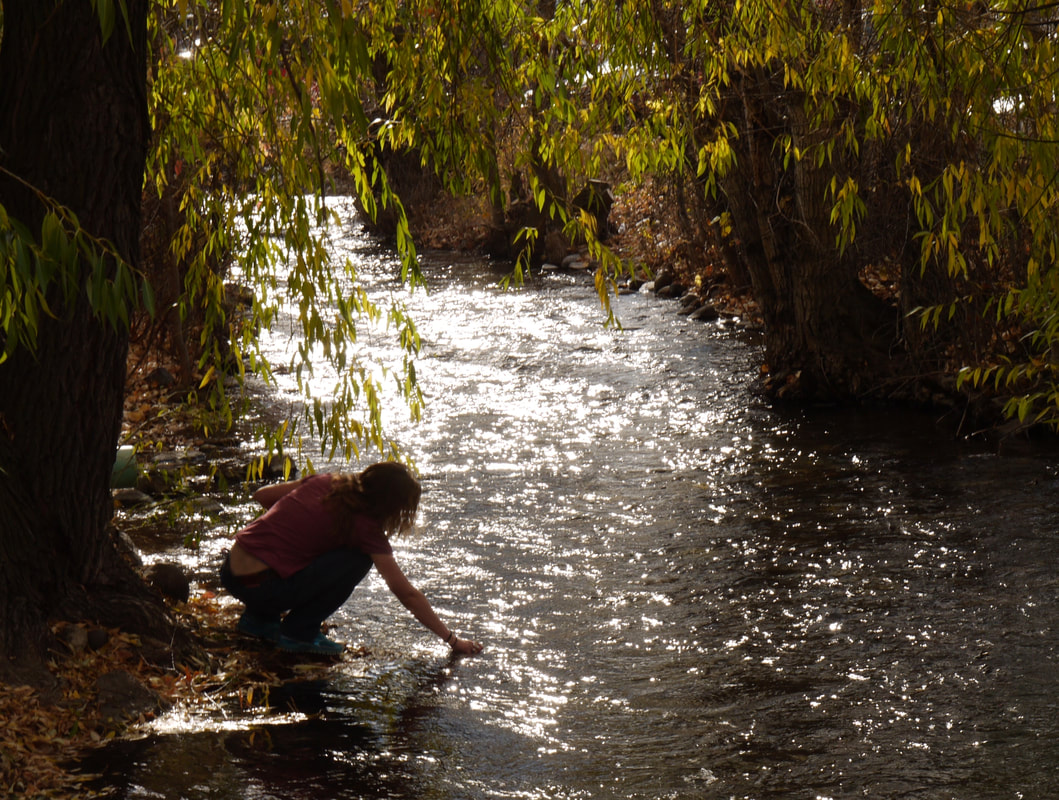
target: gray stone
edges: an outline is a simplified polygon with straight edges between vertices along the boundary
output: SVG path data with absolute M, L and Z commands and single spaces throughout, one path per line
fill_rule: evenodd
M 702 305 L 701 299 L 694 292 L 689 292 L 679 299 L 680 307 L 678 313 L 682 315 L 690 315 Z
M 57 637 L 68 649 L 73 654 L 80 653 L 88 648 L 88 632 L 82 625 L 76 624 L 66 624 L 61 627 L 57 633 Z
M 187 602 L 190 595 L 190 580 L 182 568 L 178 565 L 166 563 L 156 563 L 147 568 L 146 575 L 147 581 L 164 596 L 180 602 Z
M 686 289 L 683 285 L 676 283 L 670 283 L 656 290 L 656 294 L 658 297 L 669 298 L 678 298 L 684 295 Z
M 141 714 L 157 711 L 162 705 L 160 697 L 156 692 L 140 683 L 133 675 L 123 670 L 116 670 L 100 675 L 96 682 L 98 697 L 97 702 L 104 717 L 118 720 L 136 717 Z
M 671 284 L 675 282 L 675 277 L 674 273 L 667 269 L 661 271 L 655 278 L 653 282 L 653 289 L 656 293 L 660 291 Z
M 153 502 L 153 498 L 141 490 L 132 488 L 113 489 L 112 494 L 113 498 L 121 507 L 126 508 L 145 504 Z
M 95 651 L 100 649 L 107 644 L 110 638 L 109 632 L 105 629 L 101 628 L 94 628 L 88 631 L 87 638 L 87 645 L 90 650 Z
M 703 305 L 690 314 L 689 318 L 698 321 L 708 322 L 717 320 L 720 316 L 717 310 L 713 307 L 709 305 Z
M 168 370 L 163 367 L 158 367 L 146 376 L 146 380 L 151 386 L 166 388 L 176 385 L 176 379 Z

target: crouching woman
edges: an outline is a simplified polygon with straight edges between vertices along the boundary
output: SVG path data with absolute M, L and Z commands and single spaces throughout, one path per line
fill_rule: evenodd
M 374 565 L 398 600 L 425 626 L 460 654 L 477 654 L 483 649 L 479 642 L 459 638 L 436 614 L 426 597 L 409 582 L 394 557 L 390 538 L 413 530 L 422 488 L 408 468 L 396 462 L 379 462 L 356 474 L 318 474 L 295 481 L 261 487 L 253 496 L 267 511 L 238 532 L 219 572 L 222 585 L 246 606 L 237 626 L 241 632 L 274 642 L 281 649 L 290 652 L 338 656 L 345 647 L 322 634 L 320 625 L 344 603 Z

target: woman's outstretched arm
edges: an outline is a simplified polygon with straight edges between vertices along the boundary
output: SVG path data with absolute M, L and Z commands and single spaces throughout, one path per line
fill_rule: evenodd
M 421 623 L 450 645 L 454 651 L 464 654 L 476 654 L 481 652 L 483 647 L 480 643 L 466 639 L 455 638 L 454 634 L 438 616 L 423 593 L 414 587 L 404 574 L 393 555 L 389 554 L 373 554 L 372 559 L 379 573 L 383 577 L 391 591 L 397 598 L 413 615 Z

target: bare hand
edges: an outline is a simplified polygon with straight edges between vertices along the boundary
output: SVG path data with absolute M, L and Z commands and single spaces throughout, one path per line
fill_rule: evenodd
M 481 653 L 483 649 L 483 644 L 470 640 L 456 638 L 451 645 L 453 652 L 466 655 L 472 655 Z

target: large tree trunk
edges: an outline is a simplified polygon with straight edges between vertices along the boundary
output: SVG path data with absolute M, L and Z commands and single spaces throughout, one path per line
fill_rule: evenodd
M 765 326 L 766 357 L 772 373 L 765 383 L 770 395 L 801 402 L 856 399 L 884 387 L 898 367 L 896 312 L 874 297 L 859 281 L 856 258 L 839 253 L 834 246 L 836 229 L 831 225 L 826 185 L 832 173 L 816 168 L 810 159 L 784 166 L 780 138 L 788 134 L 803 152 L 812 152 L 810 127 L 805 121 L 801 97 L 784 88 L 780 76 L 760 71 L 739 75 L 729 99 L 729 115 L 740 131 L 736 145 L 739 165 L 721 181 Z
M 137 582 L 119 556 L 108 529 L 112 508 L 109 480 L 120 429 L 128 335 L 95 318 L 82 295 L 66 303 L 57 293 L 49 299 L 57 318 L 42 318 L 35 352 L 19 350 L 0 367 L 0 603 L 0 655 L 6 660 L 38 651 L 47 638 L 46 620 L 62 614 L 106 618 L 115 590 L 137 594 Z M 137 265 L 142 185 L 147 138 L 145 45 L 147 0 L 127 0 L 129 29 L 119 10 L 113 34 L 103 45 L 99 21 L 88 0 L 3 0 L 4 26 L 0 57 L 0 166 L 75 212 L 85 230 L 112 243 L 129 263 Z M 0 173 L 0 201 L 11 215 L 38 233 L 44 210 L 36 196 L 8 174 Z

